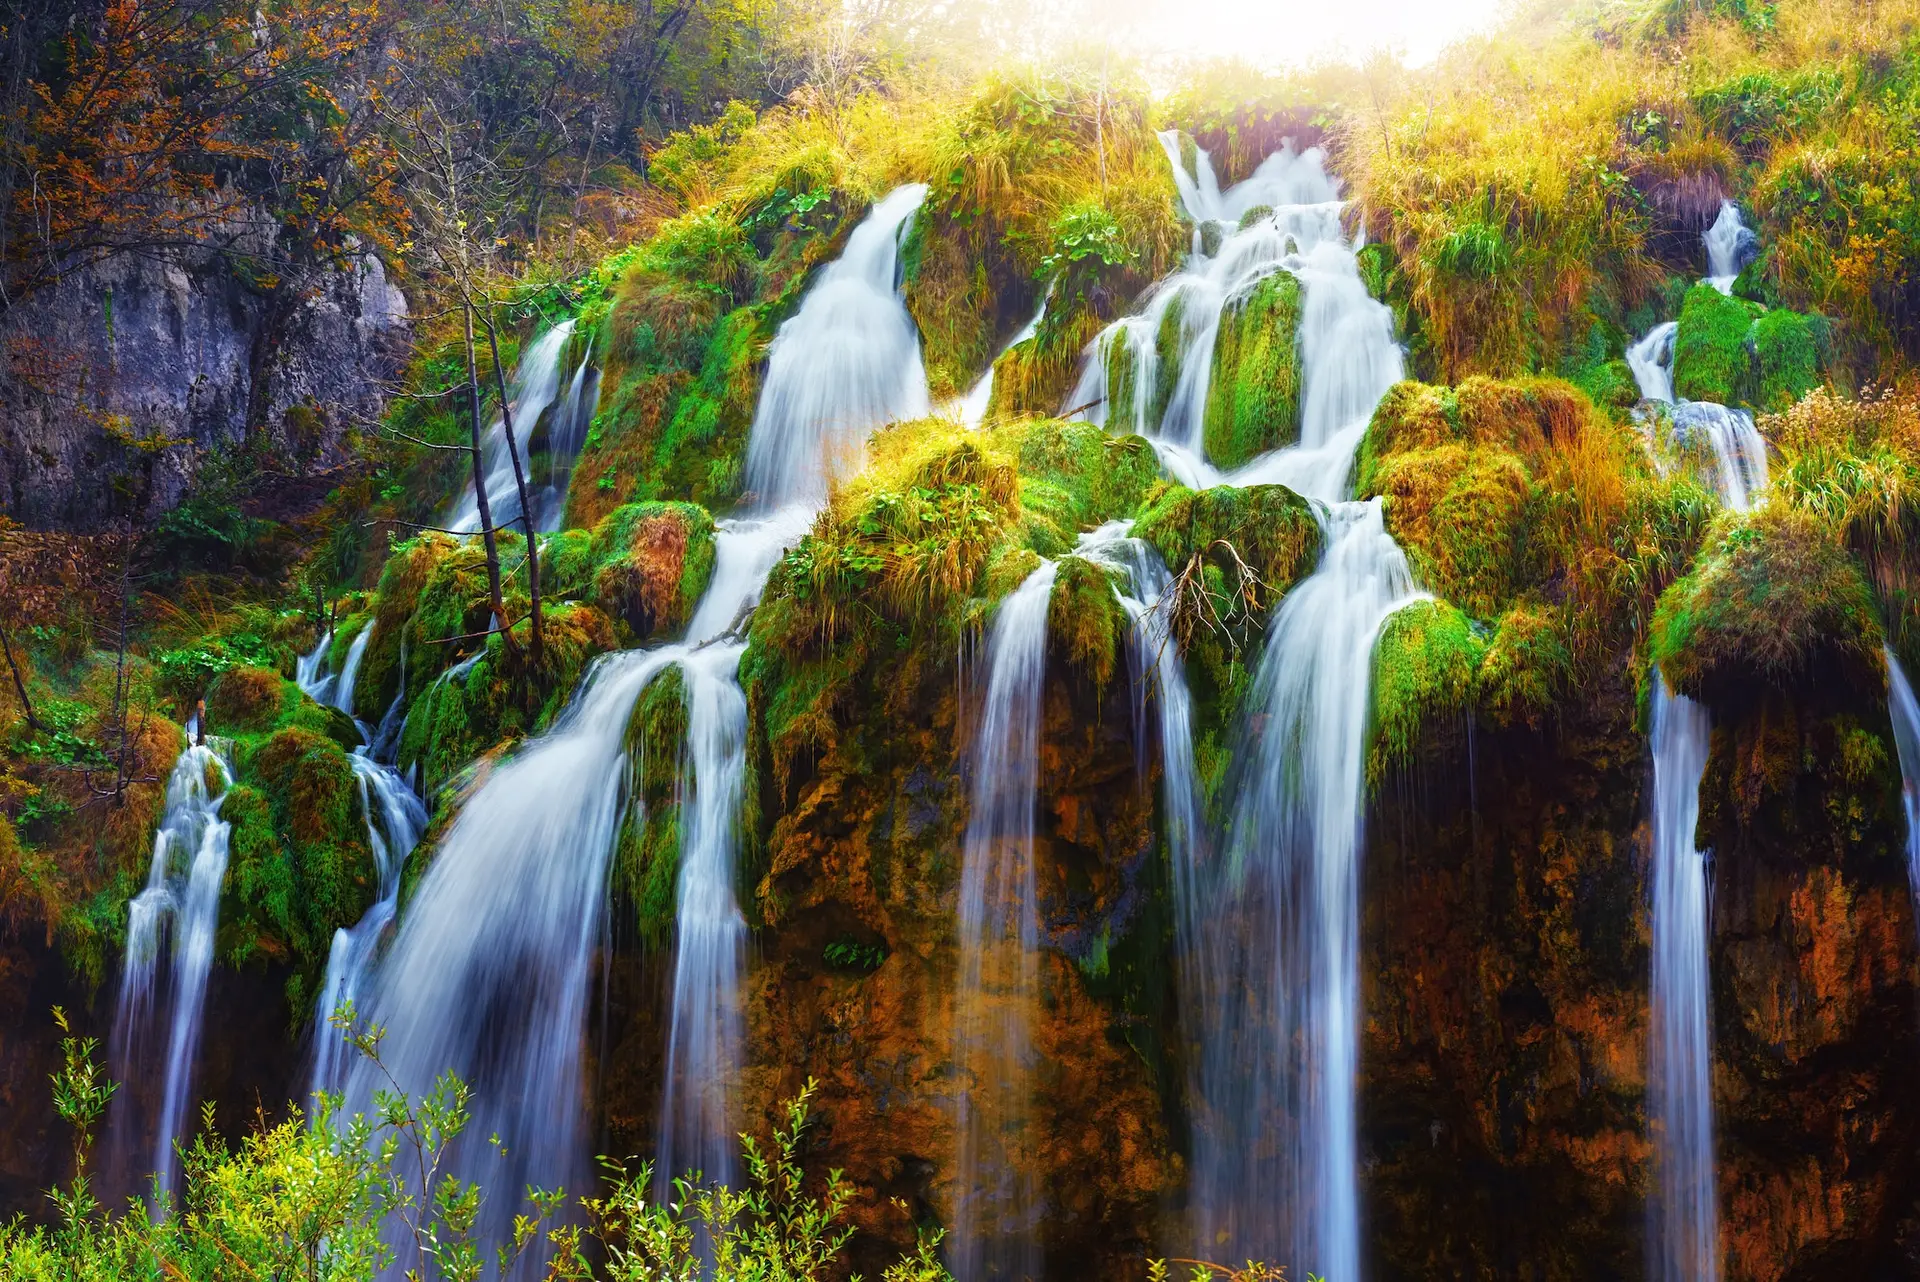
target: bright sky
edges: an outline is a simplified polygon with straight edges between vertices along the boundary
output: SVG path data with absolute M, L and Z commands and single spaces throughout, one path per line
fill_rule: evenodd
M 1265 66 L 1307 63 L 1328 58 L 1356 59 L 1382 46 L 1399 53 L 1409 66 L 1430 62 L 1450 41 L 1491 27 L 1503 7 L 1502 0 L 1147 0 L 1138 30 L 1158 47 L 1205 57 L 1230 57 Z

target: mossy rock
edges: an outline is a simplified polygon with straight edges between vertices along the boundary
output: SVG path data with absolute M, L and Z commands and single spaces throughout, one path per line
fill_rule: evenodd
M 579 602 L 548 605 L 543 614 L 544 650 L 539 667 L 527 673 L 514 666 L 498 633 L 490 634 L 479 657 L 465 671 L 427 683 L 410 703 L 396 758 L 405 766 L 420 765 L 423 797 L 427 797 L 484 754 L 546 729 L 566 706 L 593 658 L 618 646 L 614 622 L 596 607 Z M 523 623 L 513 631 L 524 650 L 530 639 L 530 627 Z
M 228 867 L 221 894 L 219 953 L 233 964 L 243 964 L 257 956 L 285 959 L 295 949 L 310 945 L 297 907 L 299 891 L 291 862 L 274 827 L 272 803 L 259 789 L 240 782 L 229 787 L 221 804 L 221 816 L 230 826 Z
M 1524 726 L 1538 731 L 1568 692 L 1573 674 L 1573 657 L 1564 610 L 1532 600 L 1517 604 L 1500 619 L 1477 671 L 1476 703 L 1480 714 L 1489 724 L 1501 728 Z
M 1372 470 L 1364 497 L 1385 496 L 1385 519 L 1390 533 L 1407 550 L 1418 580 L 1479 618 L 1493 618 L 1513 593 L 1521 571 L 1533 488 L 1528 471 L 1520 456 L 1503 449 L 1454 443 L 1392 455 Z
M 356 779 L 346 751 L 331 739 L 312 730 L 291 726 L 277 730 L 239 762 L 242 778 L 269 800 L 272 828 L 286 861 L 282 870 L 265 860 L 263 836 L 253 832 L 255 870 L 245 883 L 270 898 L 284 892 L 298 925 L 291 943 L 310 966 L 323 964 L 333 931 L 358 920 L 372 902 L 377 881 Z
M 1242 621 L 1261 627 L 1273 604 L 1318 563 L 1323 534 L 1308 501 L 1283 485 L 1245 487 L 1218 486 L 1200 492 L 1171 486 L 1137 521 L 1132 533 L 1155 547 L 1171 572 L 1177 575 L 1198 560 L 1210 581 L 1218 579 L 1223 598 L 1234 598 L 1238 572 L 1234 554 L 1259 578 L 1255 616 Z M 1224 613 L 1238 619 L 1242 602 L 1236 600 Z
M 286 691 L 290 684 L 275 670 L 258 667 L 236 667 L 221 674 L 209 685 L 206 695 L 207 725 L 210 733 L 228 735 L 266 730 L 281 718 L 288 704 Z M 297 687 L 293 687 L 294 695 L 298 697 Z
M 1179 376 L 1184 312 L 1184 300 L 1175 298 L 1165 307 L 1154 335 L 1156 354 L 1152 387 L 1137 387 L 1135 358 L 1131 347 L 1116 335 L 1104 354 L 1107 364 L 1107 404 L 1103 420 L 1115 429 L 1132 430 L 1141 425 L 1150 432 L 1159 429 Z
M 1119 668 L 1121 651 L 1130 630 L 1130 622 L 1118 598 L 1110 571 L 1083 558 L 1070 556 L 1060 560 L 1048 607 L 1048 642 L 1070 668 L 1083 673 L 1097 689 L 1104 690 Z
M 1720 294 L 1712 285 L 1702 283 L 1689 290 L 1681 309 L 1672 354 L 1674 394 L 1680 399 L 1732 405 L 1748 403 L 1754 390 L 1752 363 L 1747 337 L 1754 321 L 1754 307 L 1744 301 Z
M 1475 691 L 1476 675 L 1488 648 L 1468 616 L 1445 601 L 1427 600 L 1407 605 L 1386 621 L 1373 651 L 1367 776 L 1376 785 L 1389 769 L 1413 759 L 1421 743 L 1423 732 L 1444 718 L 1465 716 Z
M 1576 386 L 1558 378 L 1493 379 L 1474 375 L 1453 388 L 1406 381 L 1392 387 L 1376 408 L 1356 455 L 1356 494 L 1370 495 L 1378 492 L 1378 470 L 1391 455 L 1453 443 L 1498 447 L 1531 462 L 1540 460 L 1553 445 L 1571 443 L 1591 428 L 1594 415 L 1591 400 Z
M 1725 513 L 1714 523 L 1690 573 L 1672 584 L 1661 596 L 1652 621 L 1651 656 L 1673 689 L 1717 707 L 1737 707 L 1757 689 L 1850 689 L 1874 703 L 1885 698 L 1884 633 L 1871 590 L 1850 554 L 1830 537 L 1814 517 L 1778 504 L 1766 504 L 1752 514 Z
M 591 574 L 585 588 L 586 599 L 625 624 L 637 640 L 679 631 L 687 625 L 712 575 L 716 552 L 714 522 L 705 509 L 690 503 L 641 503 L 618 507 L 594 528 L 590 549 Z
M 1020 480 L 1019 494 L 1022 511 L 1051 521 L 1059 546 L 1042 549 L 1052 554 L 1072 544 L 1076 532 L 1133 514 L 1160 477 L 1159 463 L 1150 443 L 1136 435 L 1112 436 L 1095 424 L 1054 419 L 1029 419 L 996 429 L 992 439 L 1012 453 Z
M 683 672 L 676 664 L 656 675 L 637 700 L 624 737 L 633 793 L 621 830 L 612 869 L 613 892 L 631 906 L 639 936 L 651 948 L 663 948 L 670 942 L 676 918 L 677 886 L 680 851 L 680 782 L 687 727 L 686 689 Z
M 1751 333 L 1758 376 L 1756 408 L 1777 412 L 1788 408 L 1821 383 L 1822 350 L 1826 342 L 1826 325 L 1823 319 L 1779 308 L 1762 315 L 1754 322 Z
M 1204 445 L 1207 456 L 1217 467 L 1237 468 L 1260 454 L 1298 441 L 1301 376 L 1297 337 L 1303 296 L 1298 280 L 1288 272 L 1278 271 L 1260 281 L 1244 296 L 1230 301 L 1222 314 L 1215 344 L 1204 423 Z

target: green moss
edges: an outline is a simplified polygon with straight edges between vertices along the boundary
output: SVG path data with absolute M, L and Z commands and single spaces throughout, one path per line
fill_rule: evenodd
M 1159 464 L 1150 444 L 1138 435 L 1110 436 L 1097 425 L 1079 421 L 1041 419 L 1021 421 L 994 431 L 993 440 L 1013 453 L 1020 478 L 1020 505 L 1053 520 L 1069 545 L 1075 532 L 1132 514 L 1159 478 Z
M 242 666 L 231 669 L 215 678 L 206 693 L 207 724 L 211 732 L 227 735 L 265 730 L 279 720 L 300 697 L 298 687 L 282 678 L 278 671 L 257 667 Z
M 1702 283 L 1689 290 L 1681 310 L 1673 350 L 1674 393 L 1681 399 L 1733 405 L 1746 403 L 1753 391 L 1752 360 L 1746 343 L 1753 321 L 1751 304 L 1721 294 L 1711 285 Z
M 680 779 L 687 724 L 685 681 L 680 668 L 673 665 L 656 676 L 641 695 L 630 718 L 625 741 L 630 774 L 630 804 L 623 823 L 612 871 L 614 893 L 631 905 L 639 935 L 649 947 L 662 948 L 670 941 L 676 916 L 676 894 L 680 848 Z
M 1464 715 L 1474 692 L 1476 672 L 1488 648 L 1466 615 L 1444 601 L 1416 601 L 1392 616 L 1382 630 L 1373 651 L 1368 766 L 1369 782 L 1377 784 L 1389 768 L 1410 760 L 1419 746 L 1423 730 L 1443 718 Z
M 1824 336 L 1824 323 L 1818 318 L 1778 308 L 1759 317 L 1753 324 L 1752 338 L 1758 371 L 1757 408 L 1772 411 L 1785 410 L 1820 383 L 1821 348 Z
M 617 639 L 612 621 L 592 604 L 564 603 L 550 606 L 544 613 L 545 651 L 540 669 L 523 676 L 515 670 L 497 633 L 488 636 L 480 656 L 466 670 L 423 683 L 408 712 L 398 751 L 398 761 L 422 769 L 422 796 L 428 796 L 481 756 L 546 728 L 566 705 L 592 658 L 616 647 Z M 514 631 L 524 646 L 530 630 L 523 624 Z
M 1418 579 L 1479 618 L 1492 618 L 1512 595 L 1521 570 L 1532 487 L 1526 467 L 1518 455 L 1493 447 L 1476 447 L 1456 443 L 1394 455 L 1372 470 L 1369 492 L 1384 495 L 1387 528 L 1407 551 Z
M 275 732 L 243 755 L 236 764 L 242 781 L 234 835 L 243 848 L 227 891 L 235 900 L 227 952 L 238 960 L 258 952 L 269 956 L 292 954 L 307 971 L 323 965 L 334 930 L 357 921 L 372 901 L 376 880 L 357 783 L 346 751 L 329 737 L 290 725 Z M 266 816 L 255 801 L 266 798 Z
M 1563 612 L 1532 600 L 1510 609 L 1500 620 L 1478 669 L 1476 704 L 1487 721 L 1498 727 L 1521 725 L 1538 729 L 1568 692 L 1574 666 Z
M 1675 690 L 1718 706 L 1736 705 L 1755 688 L 1855 689 L 1871 700 L 1885 698 L 1884 633 L 1871 591 L 1852 557 L 1807 513 L 1770 503 L 1751 514 L 1724 513 L 1713 525 L 1690 573 L 1672 584 L 1661 597 L 1653 619 L 1650 655 Z
M 1204 444 L 1209 459 L 1220 468 L 1235 468 L 1262 453 L 1297 441 L 1301 380 L 1297 338 L 1302 296 L 1298 279 L 1282 270 L 1262 280 L 1244 297 L 1234 300 L 1222 313 L 1215 346 L 1204 424 Z
M 636 639 L 677 631 L 687 624 L 712 575 L 716 549 L 713 519 L 705 509 L 690 503 L 656 503 L 628 504 L 614 510 L 596 526 L 591 536 L 584 596 L 610 616 L 624 622 Z
M 1263 609 L 1292 587 L 1318 561 L 1322 534 L 1308 501 L 1282 485 L 1243 487 L 1220 486 L 1198 492 L 1171 486 L 1138 520 L 1132 533 L 1152 544 L 1175 575 L 1196 559 L 1226 574 L 1234 569 L 1226 544 L 1255 572 L 1262 585 Z
M 1079 557 L 1061 559 L 1049 601 L 1048 622 L 1049 641 L 1065 658 L 1069 665 L 1085 674 L 1098 689 L 1104 689 L 1114 676 L 1129 625 L 1108 570 Z

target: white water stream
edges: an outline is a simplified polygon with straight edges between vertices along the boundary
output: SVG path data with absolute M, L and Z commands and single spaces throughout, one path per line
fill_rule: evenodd
M 167 804 L 156 836 L 147 885 L 129 904 L 128 942 L 111 1041 L 115 1079 L 128 1083 L 145 1077 L 146 1043 L 156 1014 L 166 1015 L 160 1109 L 153 1123 L 150 1169 L 162 1204 L 172 1195 L 179 1165 L 175 1151 L 190 1105 L 219 912 L 220 892 L 228 860 L 230 826 L 219 814 L 232 775 L 219 739 L 196 745 L 197 726 L 190 721 L 186 729 L 189 746 L 181 753 L 167 780 Z M 121 1092 L 111 1122 L 116 1148 L 131 1147 L 144 1132 L 132 1094 Z M 168 962 L 163 980 L 160 963 L 164 952 Z
M 599 381 L 584 358 L 569 377 L 563 365 L 576 322 L 567 318 L 544 332 L 524 350 L 508 391 L 512 412 L 513 436 L 524 472 L 537 532 L 558 529 L 571 465 L 593 414 Z M 504 419 L 497 416 L 482 437 L 482 464 L 492 520 L 496 528 L 507 528 L 519 522 L 520 500 Z M 469 533 L 479 532 L 481 515 L 474 486 L 470 482 L 446 523 L 449 529 Z M 528 462 L 532 437 L 549 411 L 547 441 L 551 472 L 546 486 L 531 474 Z

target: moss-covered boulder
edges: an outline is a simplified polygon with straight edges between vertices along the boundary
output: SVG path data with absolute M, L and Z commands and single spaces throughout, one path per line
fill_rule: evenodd
M 1827 340 L 1827 325 L 1823 318 L 1776 308 L 1755 319 L 1751 332 L 1757 374 L 1756 409 L 1778 412 L 1786 409 L 1820 384 L 1824 350 Z
M 1264 485 L 1249 487 L 1217 486 L 1200 492 L 1171 486 L 1140 516 L 1132 532 L 1154 546 L 1174 575 L 1190 567 L 1220 578 L 1222 587 L 1237 586 L 1240 564 L 1251 571 L 1258 583 L 1253 600 L 1256 610 L 1264 611 L 1318 563 L 1323 533 L 1308 501 L 1283 485 Z
M 1118 598 L 1112 576 L 1106 568 L 1080 557 L 1065 557 L 1059 565 L 1049 601 L 1048 620 L 1048 643 L 1070 669 L 1085 675 L 1097 689 L 1105 689 L 1123 663 L 1122 653 L 1131 625 Z
M 634 706 L 625 738 L 632 793 L 622 825 L 611 873 L 613 894 L 628 908 L 641 941 L 651 948 L 663 948 L 670 942 L 676 917 L 676 895 L 680 850 L 680 789 L 687 724 L 686 691 L 683 673 L 676 664 L 655 675 Z
M 579 602 L 549 605 L 544 614 L 544 651 L 540 667 L 528 672 L 511 660 L 498 633 L 490 634 L 478 654 L 430 680 L 410 702 L 397 754 L 402 765 L 421 769 L 421 795 L 427 798 L 477 759 L 549 726 L 567 704 L 592 658 L 618 647 L 614 623 L 597 607 Z M 519 628 L 515 634 L 525 645 L 527 629 Z
M 714 521 L 705 509 L 690 503 L 640 503 L 618 507 L 594 528 L 589 552 L 590 566 L 583 589 L 585 598 L 625 625 L 636 640 L 678 631 L 686 626 L 711 577 L 715 559 Z
M 1747 344 L 1756 308 L 1742 300 L 1726 296 L 1704 282 L 1690 289 L 1682 307 L 1673 346 L 1672 362 L 1674 394 L 1681 399 L 1733 405 L 1746 403 L 1753 393 L 1752 360 Z
M 993 441 L 1011 454 L 1019 477 L 1019 501 L 1027 542 L 1048 556 L 1059 555 L 1072 547 L 1078 532 L 1133 514 L 1160 478 L 1159 464 L 1150 443 L 1136 435 L 1112 436 L 1093 423 L 1052 419 L 1026 419 L 999 426 L 992 433 Z
M 1758 689 L 1807 689 L 1827 685 L 1863 692 L 1870 703 L 1884 698 L 1886 678 L 1883 655 L 1884 635 L 1873 595 L 1853 558 L 1809 514 L 1770 503 L 1750 515 L 1727 513 L 1716 521 L 1690 573 L 1672 584 L 1661 597 L 1653 621 L 1651 655 L 1673 689 L 1719 707 L 1736 706 Z
M 1372 472 L 1371 489 L 1384 497 L 1387 527 L 1408 554 L 1417 578 L 1478 618 L 1492 618 L 1512 595 L 1521 572 L 1533 486 L 1523 459 L 1511 452 L 1492 446 L 1474 447 L 1456 443 L 1393 455 Z
M 231 669 L 215 678 L 208 688 L 205 701 L 208 727 L 212 732 L 225 735 L 265 730 L 280 718 L 288 701 L 285 692 L 289 685 L 277 670 L 243 666 Z M 294 697 L 298 697 L 298 688 L 293 687 Z
M 1288 272 L 1276 271 L 1227 304 L 1219 321 L 1205 413 L 1204 444 L 1209 461 L 1222 468 L 1234 468 L 1265 452 L 1298 440 L 1301 376 L 1298 349 L 1298 329 L 1302 299 L 1300 282 Z
M 1389 618 L 1377 639 L 1372 658 L 1368 777 L 1376 784 L 1390 767 L 1410 759 L 1420 744 L 1422 729 L 1447 717 L 1466 717 L 1475 690 L 1476 676 L 1488 646 L 1467 615 L 1445 601 L 1429 600 L 1412 603 Z

